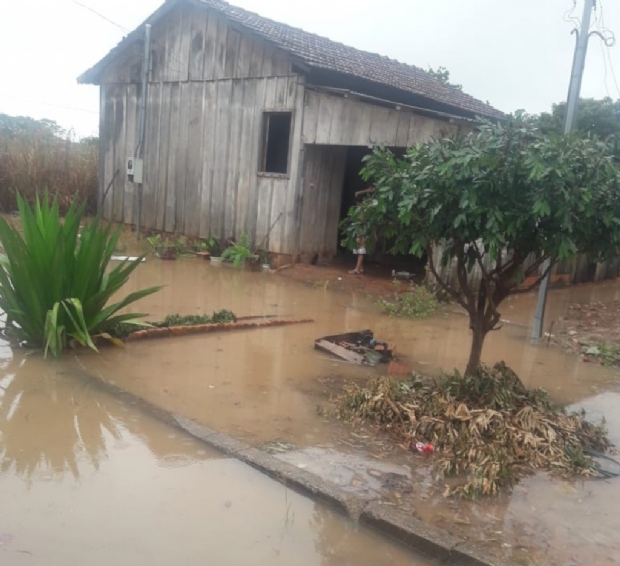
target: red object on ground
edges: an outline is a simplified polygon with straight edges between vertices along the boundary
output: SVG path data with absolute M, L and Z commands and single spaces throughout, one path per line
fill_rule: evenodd
M 415 446 L 415 450 L 416 450 L 420 453 L 430 454 L 434 453 L 434 447 L 432 444 L 428 443 L 416 442 Z

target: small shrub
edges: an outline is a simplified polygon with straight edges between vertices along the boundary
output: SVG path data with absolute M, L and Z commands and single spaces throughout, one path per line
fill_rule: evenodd
M 620 365 L 620 344 L 613 342 L 604 342 L 594 345 L 584 346 L 584 353 L 593 357 L 600 361 L 603 365 L 610 366 L 616 366 Z
M 138 319 L 145 315 L 132 313 L 118 314 L 120 310 L 139 299 L 157 291 L 159 286 L 131 293 L 121 301 L 108 305 L 110 300 L 125 284 L 142 259 L 122 262 L 109 271 L 108 265 L 116 247 L 121 233 L 120 229 L 113 233 L 110 226 L 104 227 L 98 218 L 80 228 L 85 205 L 71 204 L 64 219 L 60 218 L 58 198 L 54 198 L 51 204 L 47 193 L 42 201 L 37 197 L 33 208 L 18 194 L 17 199 L 21 227 L 13 227 L 4 219 L 0 217 L 0 241 L 4 249 L 4 255 L 0 256 L 0 309 L 6 313 L 6 331 L 19 340 L 51 352 L 59 358 L 70 339 L 96 350 L 91 337 L 98 334 L 108 338 L 108 331 L 119 323 L 143 325 Z
M 243 233 L 242 234 L 239 241 L 234 243 L 223 252 L 221 257 L 225 260 L 232 261 L 235 267 L 238 268 L 242 266 L 245 261 L 254 255 L 250 247 L 250 243 L 247 234 Z
M 390 317 L 415 318 L 425 318 L 431 315 L 437 309 L 437 301 L 434 295 L 423 286 L 416 286 L 410 291 L 402 293 L 396 293 L 391 300 L 379 299 L 378 304 Z

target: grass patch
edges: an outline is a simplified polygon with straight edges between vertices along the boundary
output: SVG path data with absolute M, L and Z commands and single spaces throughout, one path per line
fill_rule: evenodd
M 620 344 L 615 342 L 604 342 L 596 344 L 584 346 L 583 350 L 586 355 L 594 357 L 604 365 L 609 366 L 620 366 Z
M 216 311 L 211 315 L 185 315 L 175 314 L 167 315 L 163 321 L 151 322 L 150 325 L 154 327 L 161 328 L 184 326 L 195 326 L 209 324 L 234 323 L 237 319 L 235 314 L 231 311 L 223 309 Z M 134 326 L 122 323 L 117 325 L 108 332 L 115 338 L 123 339 L 137 330 Z
M 364 386 L 348 385 L 339 399 L 337 413 L 339 418 L 353 422 L 360 420 L 374 422 L 410 449 L 418 442 L 431 442 L 436 450 L 435 470 L 445 477 L 457 477 L 457 482 L 446 488 L 445 494 L 472 498 L 482 495 L 495 495 L 501 488 L 512 486 L 521 478 L 542 469 L 567 476 L 593 474 L 593 462 L 583 451 L 587 449 L 603 452 L 611 446 L 603 423 L 595 425 L 586 421 L 583 414 L 569 414 L 551 404 L 544 390 L 527 390 L 513 371 L 500 362 L 491 369 L 483 368 L 477 376 L 463 377 L 456 372 L 434 380 L 416 378 L 403 382 L 385 377 L 372 379 Z
M 425 318 L 431 315 L 437 308 L 437 301 L 433 293 L 432 293 L 423 286 L 414 286 L 410 291 L 399 293 L 395 293 L 391 300 L 383 299 L 379 299 L 378 304 L 390 317 L 409 318 Z

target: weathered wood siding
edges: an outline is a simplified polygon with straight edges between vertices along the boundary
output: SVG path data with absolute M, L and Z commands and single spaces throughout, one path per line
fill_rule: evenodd
M 172 10 L 152 28 L 152 80 L 156 82 L 172 82 L 205 81 L 224 79 L 286 76 L 291 74 L 291 62 L 286 54 L 262 40 L 231 26 L 220 16 L 204 8 L 183 4 Z M 136 44 L 130 48 L 105 71 L 103 83 L 113 83 L 140 82 L 142 47 Z
M 574 259 L 557 263 L 551 271 L 551 283 L 574 284 L 614 279 L 619 275 L 620 259 L 612 259 L 604 263 L 599 263 L 592 261 L 584 254 L 579 254 Z M 433 260 L 437 271 L 442 280 L 449 282 L 455 288 L 459 288 L 455 259 L 444 266 L 440 265 L 445 247 L 441 244 L 436 244 L 433 248 Z M 478 290 L 482 277 L 482 271 L 476 264 L 469 273 L 468 282 L 472 289 Z M 438 284 L 433 274 L 428 269 L 425 283 L 432 288 L 438 288 Z M 525 269 L 534 264 L 536 258 L 532 256 L 523 264 Z M 496 265 L 488 260 L 484 261 L 486 269 L 491 269 Z M 544 273 L 542 265 L 537 271 L 538 277 Z M 536 281 L 531 279 L 525 283 L 530 284 Z
M 295 240 L 295 180 L 298 174 L 300 121 L 297 117 L 304 87 L 296 76 L 271 78 L 180 83 L 154 83 L 149 86 L 145 154 L 145 175 L 143 193 L 143 226 L 151 229 L 181 233 L 194 237 L 237 237 L 245 231 L 256 244 L 263 240 L 272 224 L 279 218 L 269 237 L 269 249 L 274 252 L 292 254 Z M 126 157 L 135 153 L 138 85 L 103 85 L 105 92 L 103 108 L 106 117 L 100 140 L 104 149 L 104 184 L 109 183 L 118 167 L 122 170 L 104 204 L 104 215 L 119 222 L 135 223 L 134 184 L 127 181 L 124 173 Z M 289 176 L 258 174 L 263 109 L 293 111 L 292 144 Z
M 152 30 L 154 61 L 148 92 L 142 220 L 144 228 L 185 234 L 192 237 L 238 237 L 244 231 L 256 245 L 263 242 L 271 226 L 276 223 L 263 246 L 276 253 L 293 254 L 297 239 L 299 196 L 296 192 L 300 168 L 304 80 L 291 72 L 287 56 L 249 34 L 241 34 L 218 16 L 191 6 L 175 9 Z M 140 94 L 139 75 L 140 48 L 135 48 L 106 70 L 101 93 L 101 140 L 102 186 L 105 190 L 117 169 L 121 169 L 104 202 L 104 216 L 129 224 L 136 223 L 135 186 L 126 180 L 125 159 L 135 154 Z M 258 174 L 264 111 L 289 111 L 293 114 L 288 175 Z
M 407 147 L 457 131 L 458 126 L 448 122 L 422 116 L 406 109 L 396 110 L 330 94 L 307 90 L 304 110 L 303 139 L 306 144 L 318 144 L 352 146 L 364 146 L 381 145 L 389 147 Z
M 347 148 L 343 146 L 326 146 L 308 145 L 305 151 L 305 162 L 303 176 L 303 186 L 299 243 L 299 253 L 303 259 L 308 260 L 315 254 L 323 256 L 331 256 L 337 252 L 340 208 L 342 195 L 347 153 Z

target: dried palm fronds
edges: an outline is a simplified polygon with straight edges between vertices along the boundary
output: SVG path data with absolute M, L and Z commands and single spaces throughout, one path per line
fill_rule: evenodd
M 338 403 L 338 417 L 348 421 L 365 420 L 375 423 L 412 448 L 417 441 L 433 443 L 438 456 L 435 462 L 436 470 L 446 476 L 461 476 L 465 480 L 455 487 L 448 488 L 446 493 L 470 497 L 497 493 L 501 487 L 514 485 L 520 478 L 539 470 L 546 470 L 565 475 L 592 475 L 592 461 L 583 451 L 587 449 L 603 452 L 610 447 L 604 424 L 596 425 L 584 420 L 584 414 L 568 414 L 560 408 L 553 406 L 543 390 L 528 390 L 513 371 L 500 362 L 491 369 L 483 367 L 477 376 L 462 377 L 456 372 L 436 380 L 415 378 L 404 383 L 385 377 L 370 380 L 365 387 L 347 386 Z

